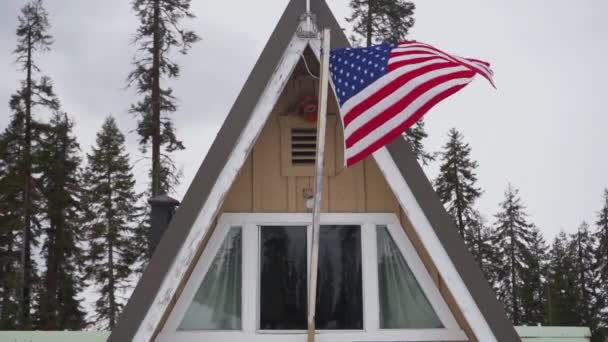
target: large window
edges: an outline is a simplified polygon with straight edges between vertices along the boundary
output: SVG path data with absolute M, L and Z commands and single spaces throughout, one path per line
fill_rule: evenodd
M 159 336 L 158 341 L 195 341 L 208 339 L 215 341 L 302 341 L 306 332 L 311 233 L 310 214 L 224 214 Z M 319 334 L 317 341 L 464 341 L 467 337 L 458 326 L 395 216 L 390 214 L 323 214 L 321 220 L 316 316 L 316 327 Z

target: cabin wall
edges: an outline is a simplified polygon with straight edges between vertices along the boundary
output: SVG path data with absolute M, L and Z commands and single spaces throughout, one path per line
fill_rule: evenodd
M 294 103 L 304 94 L 314 91 L 305 85 L 313 83 L 295 77 L 289 83 L 259 137 L 223 204 L 221 213 L 255 212 L 266 213 L 292 213 L 311 212 L 305 205 L 305 192 L 312 192 L 314 181 L 313 176 L 285 176 L 283 171 L 285 154 L 280 147 L 285 141 L 282 137 L 281 120 L 288 116 Z M 323 192 L 322 212 L 348 212 L 393 213 L 399 216 L 403 227 L 459 324 L 467 334 L 471 341 L 476 341 L 470 328 L 416 233 L 373 158 L 369 158 L 350 168 L 343 168 L 342 129 L 338 119 L 332 121 L 331 116 L 338 112 L 336 102 L 331 100 L 328 111 L 330 116 L 326 138 L 326 173 Z

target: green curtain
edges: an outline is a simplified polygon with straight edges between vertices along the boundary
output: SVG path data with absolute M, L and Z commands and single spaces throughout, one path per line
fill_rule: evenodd
M 232 227 L 228 233 L 212 263 L 182 321 L 178 330 L 183 331 L 214 330 L 241 330 L 241 270 L 242 250 L 241 245 L 242 231 L 241 227 Z
M 377 230 L 378 256 L 379 293 L 380 305 L 380 329 L 409 329 L 442 328 L 443 326 L 420 287 L 416 279 L 389 233 L 387 227 L 379 226 Z

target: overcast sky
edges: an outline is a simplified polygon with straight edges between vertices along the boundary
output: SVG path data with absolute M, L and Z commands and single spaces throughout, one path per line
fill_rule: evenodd
M 478 207 L 491 222 L 508 181 L 520 190 L 532 219 L 550 239 L 561 230 L 574 231 L 583 220 L 594 221 L 602 191 L 608 184 L 606 80 L 608 76 L 608 2 L 603 0 L 580 0 L 575 2 L 562 0 L 486 0 L 464 1 L 425 0 L 416 2 L 416 23 L 410 38 L 434 44 L 449 52 L 490 61 L 496 73 L 497 91 L 480 79 L 433 109 L 427 117 L 428 149 L 437 150 L 445 143 L 447 131 L 452 127 L 459 129 L 472 147 L 472 157 L 479 162 L 479 185 L 485 190 Z M 53 79 L 62 107 L 76 120 L 76 132 L 83 152 L 88 152 L 105 117 L 114 115 L 123 131 L 128 132 L 129 149 L 134 161 L 142 159 L 133 130 L 136 122 L 127 109 L 135 99 L 133 91 L 124 88 L 134 49 L 130 44 L 137 22 L 126 0 L 85 1 L 81 0 L 46 0 L 55 43 L 51 52 L 37 58 L 43 71 Z M 182 77 L 172 84 L 179 99 L 179 110 L 174 116 L 178 134 L 188 149 L 174 155 L 183 172 L 182 184 L 175 195 L 181 199 L 226 115 L 286 5 L 288 0 L 238 1 L 195 0 L 192 7 L 197 18 L 183 24 L 195 29 L 203 38 L 188 55 L 176 57 L 182 68 Z M 8 101 L 21 77 L 14 63 L 16 16 L 24 0 L 1 0 L 0 6 L 0 126 L 3 130 L 9 119 Z M 327 0 L 336 15 L 346 29 L 347 0 Z M 437 168 L 436 164 L 426 169 L 433 179 Z M 140 176 L 145 161 L 138 161 Z

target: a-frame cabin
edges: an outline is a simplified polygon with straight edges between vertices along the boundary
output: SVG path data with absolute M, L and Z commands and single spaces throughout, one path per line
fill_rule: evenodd
M 299 103 L 307 97 L 316 95 L 317 82 L 310 74 L 318 74 L 320 41 L 301 37 L 296 33 L 306 6 L 303 0 L 291 0 L 221 129 L 110 337 L 109 341 L 305 341 L 307 280 L 311 224 L 310 199 L 312 194 L 316 125 L 300 116 Z M 317 341 L 516 341 L 520 339 L 451 221 L 406 142 L 398 139 L 348 170 L 343 167 L 342 131 L 335 99 L 331 94 L 328 115 L 325 187 L 323 201 L 317 308 Z M 349 43 L 324 0 L 311 0 L 318 27 L 332 29 L 332 48 L 346 47 Z

